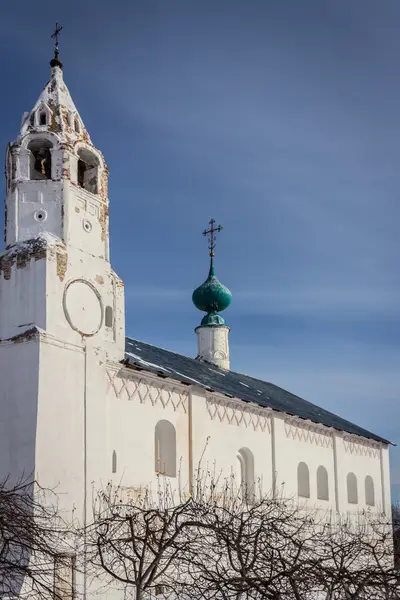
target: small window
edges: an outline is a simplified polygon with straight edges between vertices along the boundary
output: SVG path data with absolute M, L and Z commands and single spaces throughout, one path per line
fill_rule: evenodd
M 80 133 L 81 131 L 80 125 L 78 117 L 75 117 L 74 122 L 74 128 L 77 133 Z
M 51 153 L 52 144 L 46 139 L 37 138 L 31 141 L 28 146 L 28 150 L 30 151 L 30 180 L 38 180 L 51 179 L 51 172 L 52 168 Z
M 171 477 L 176 477 L 176 434 L 175 427 L 168 420 L 160 420 L 155 427 L 155 472 Z
M 309 470 L 307 464 L 301 461 L 298 466 L 297 472 L 298 492 L 298 496 L 303 497 L 310 498 L 310 485 Z
M 113 326 L 113 310 L 111 306 L 106 306 L 105 311 L 105 326 L 109 328 L 112 328 Z
M 366 505 L 370 506 L 374 506 L 375 504 L 374 483 L 372 477 L 368 474 L 365 479 L 365 499 Z
M 348 473 L 347 478 L 347 493 L 348 503 L 355 504 L 359 503 L 358 502 L 358 498 L 357 479 L 354 473 Z
M 242 498 L 250 502 L 254 500 L 254 489 L 255 485 L 254 476 L 254 457 L 252 452 L 247 448 L 241 448 L 237 455 L 239 470 L 239 479 Z
M 117 454 L 115 450 L 113 450 L 112 457 L 112 473 L 116 473 L 117 471 Z
M 163 595 L 164 593 L 164 586 L 160 584 L 156 584 L 154 590 L 155 590 L 155 594 L 156 596 Z
M 319 466 L 317 470 L 317 498 L 323 500 L 329 500 L 329 493 L 328 474 L 327 469 L 323 466 Z
M 46 125 L 47 123 L 47 116 L 45 112 L 41 112 L 39 116 L 39 125 L 42 126 Z
M 78 173 L 77 175 L 78 185 L 84 189 L 94 194 L 98 194 L 98 159 L 94 154 L 86 149 L 82 149 L 78 151 Z
M 55 558 L 54 569 L 54 591 L 55 597 L 61 600 L 73 600 L 75 596 L 75 585 L 76 561 L 75 556 L 67 555 L 60 555 Z

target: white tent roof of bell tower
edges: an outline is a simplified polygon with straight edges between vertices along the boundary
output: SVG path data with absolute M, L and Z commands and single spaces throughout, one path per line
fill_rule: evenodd
M 20 136 L 23 137 L 29 133 L 36 131 L 50 131 L 57 134 L 60 142 L 73 144 L 80 140 L 92 144 L 89 135 L 82 121 L 63 78 L 63 72 L 59 65 L 51 68 L 51 76 L 30 113 L 25 114 L 21 127 Z M 47 108 L 50 112 L 50 117 L 45 125 L 40 125 L 35 121 L 33 125 L 31 119 L 42 106 Z

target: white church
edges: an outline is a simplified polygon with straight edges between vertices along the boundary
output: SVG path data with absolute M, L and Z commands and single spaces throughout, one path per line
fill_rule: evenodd
M 108 170 L 102 154 L 93 144 L 65 84 L 62 65 L 56 49 L 50 77 L 32 110 L 24 113 L 19 135 L 8 147 L 6 161 L 5 249 L 0 258 L 0 355 L 1 385 L 0 478 L 32 475 L 43 487 L 56 489 L 61 507 L 85 523 L 90 519 L 92 488 L 112 481 L 132 489 L 155 485 L 160 473 L 172 483 L 179 477 L 190 490 L 199 462 L 227 475 L 236 472 L 239 482 L 261 481 L 263 492 L 301 498 L 314 507 L 330 508 L 338 513 L 352 513 L 366 509 L 391 515 L 389 441 L 272 384 L 229 370 L 229 328 L 219 313 L 230 305 L 230 291 L 216 279 L 212 255 L 208 279 L 193 293 L 193 302 L 205 315 L 196 330 L 198 349 L 190 358 L 125 336 L 124 284 L 112 268 L 109 249 Z M 211 221 L 211 254 L 215 229 Z

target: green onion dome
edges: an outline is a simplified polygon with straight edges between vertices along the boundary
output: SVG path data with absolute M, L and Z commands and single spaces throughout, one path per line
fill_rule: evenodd
M 229 289 L 220 282 L 215 275 L 213 258 L 211 258 L 209 274 L 205 282 L 198 287 L 193 293 L 192 298 L 193 303 L 198 309 L 208 314 L 203 318 L 201 326 L 224 325 L 224 320 L 217 313 L 226 309 L 231 303 L 232 299 L 232 295 Z

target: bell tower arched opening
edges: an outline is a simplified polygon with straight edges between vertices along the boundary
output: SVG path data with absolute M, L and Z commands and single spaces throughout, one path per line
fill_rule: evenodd
M 42 180 L 51 179 L 52 173 L 52 169 L 51 150 L 53 147 L 52 143 L 47 139 L 40 138 L 36 138 L 29 143 L 27 148 L 30 152 L 30 161 L 29 178 L 32 180 Z
M 77 175 L 78 185 L 92 194 L 98 194 L 98 178 L 99 162 L 96 156 L 91 152 L 85 148 L 78 149 L 78 170 Z

